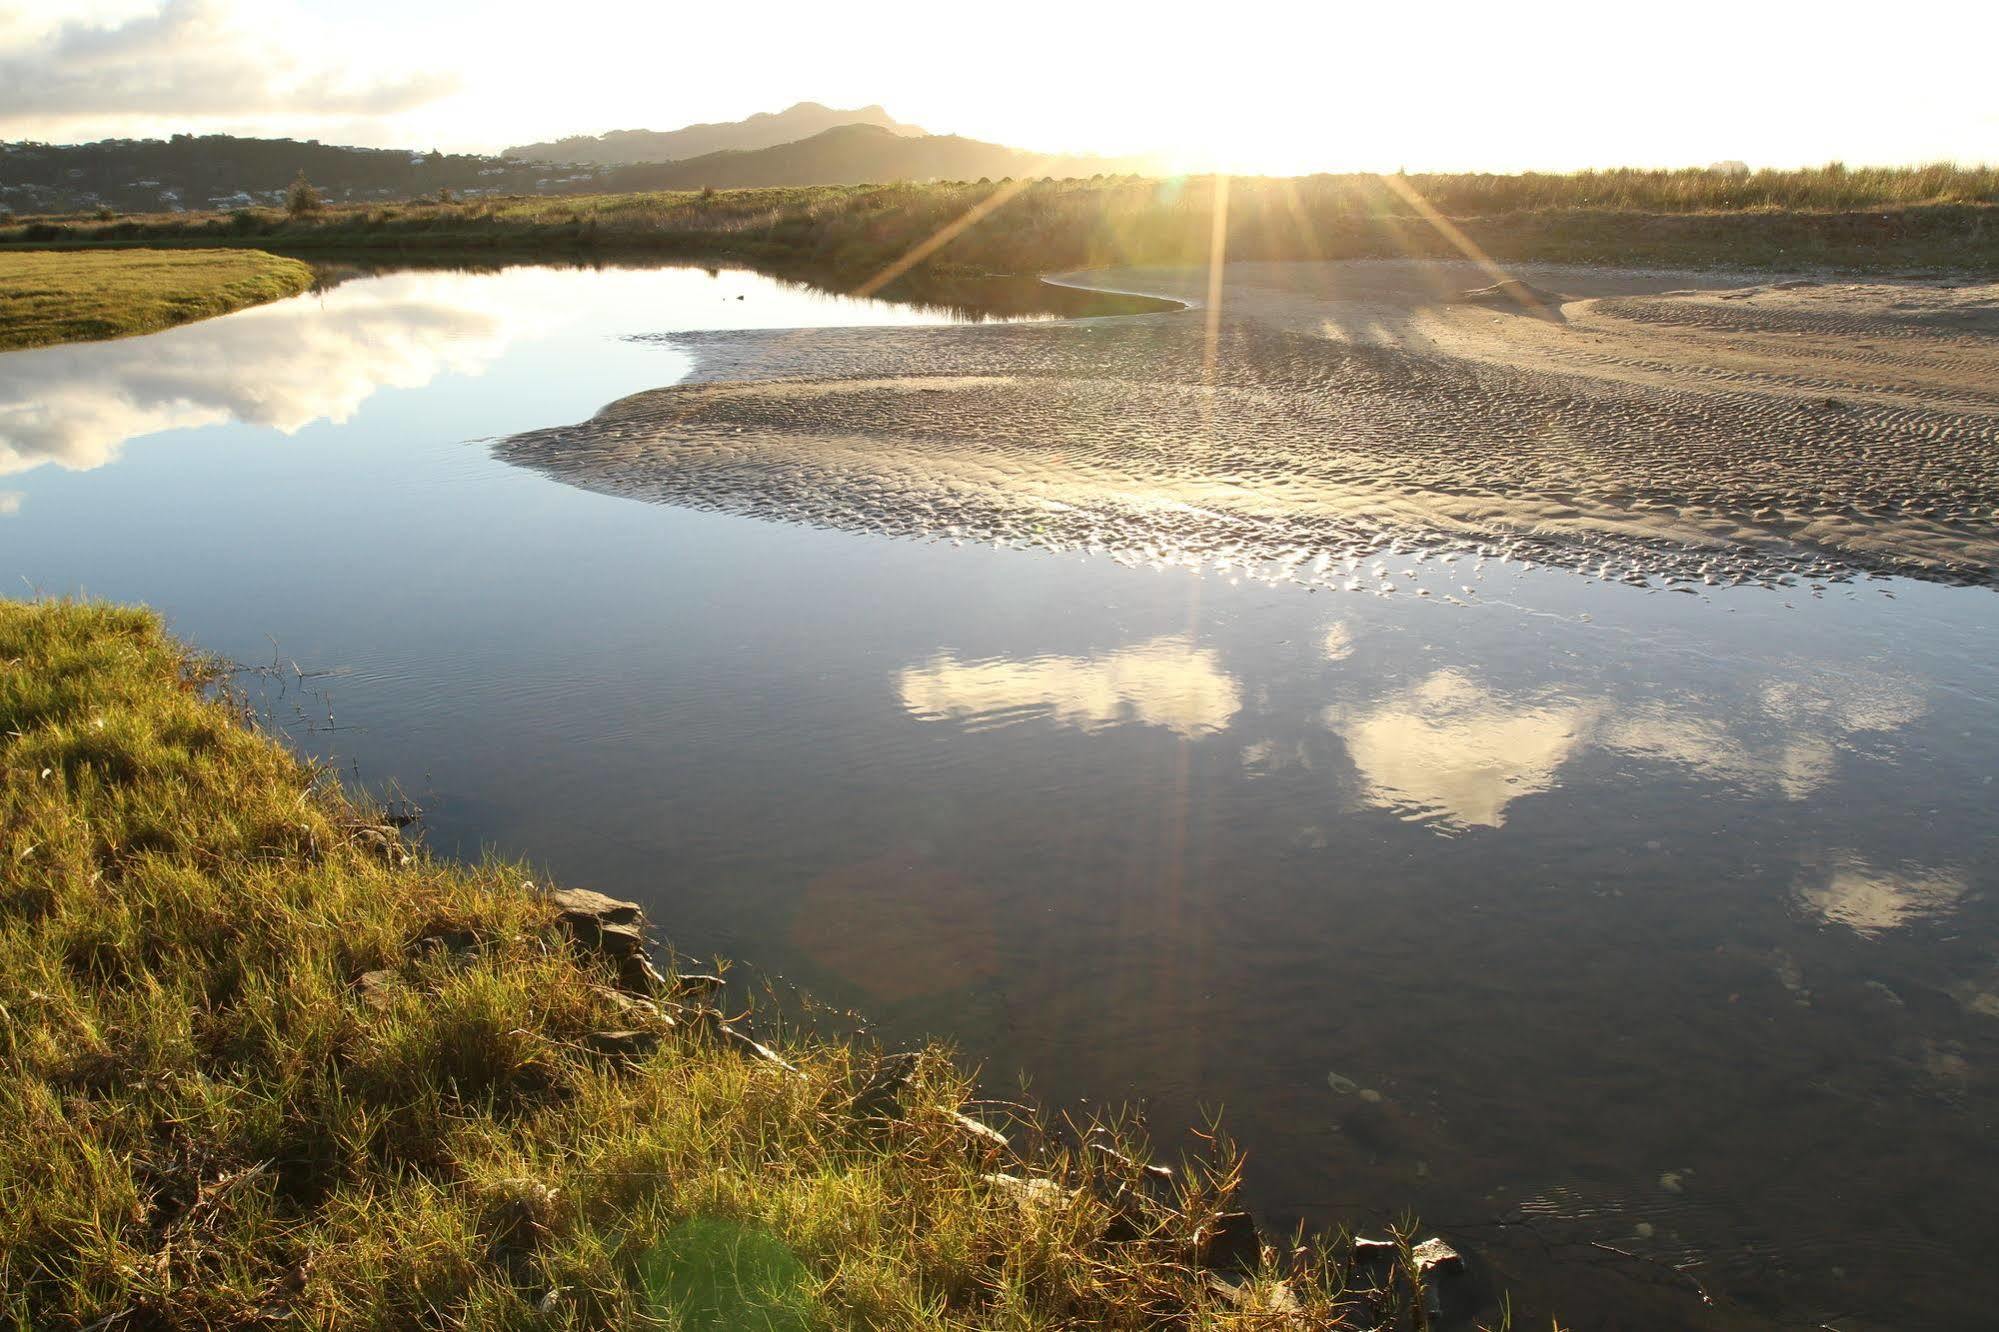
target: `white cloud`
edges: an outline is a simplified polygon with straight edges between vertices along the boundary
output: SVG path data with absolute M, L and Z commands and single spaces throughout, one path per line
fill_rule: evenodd
M 395 115 L 435 101 L 459 86 L 455 74 L 403 72 L 361 74 L 358 61 L 344 61 L 281 4 L 245 9 L 233 0 L 164 0 L 138 14 L 75 17 L 37 27 L 15 17 L 0 26 L 0 136 L 37 138 L 156 131 L 164 123 L 183 130 L 249 122 L 309 125 L 319 121 L 351 122 Z

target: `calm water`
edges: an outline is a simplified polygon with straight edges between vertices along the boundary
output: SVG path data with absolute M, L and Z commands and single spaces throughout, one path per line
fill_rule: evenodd
M 1409 1206 L 1471 1247 L 1524 1312 L 1583 1326 L 1977 1327 L 1999 1299 L 1998 1141 L 1999 883 L 1999 596 L 1893 581 L 1684 595 L 1506 564 L 1386 557 L 1402 594 L 1325 594 L 1075 557 L 873 538 L 610 499 L 495 463 L 482 440 L 574 419 L 689 372 L 688 352 L 623 336 L 677 330 L 908 323 L 949 315 L 819 296 L 741 272 L 515 269 L 496 274 L 397 273 L 147 339 L 0 356 L 0 570 L 34 589 L 149 602 L 205 649 L 324 672 L 271 704 L 300 742 L 371 786 L 419 799 L 434 847 L 526 855 L 559 879 L 641 899 L 681 950 L 732 956 L 869 1015 L 887 1040 L 951 1035 L 1002 1089 L 1023 1068 L 1046 1100 L 1142 1101 L 1164 1148 L 1213 1107 L 1248 1148 L 1250 1203 L 1269 1219 L 1375 1224 Z

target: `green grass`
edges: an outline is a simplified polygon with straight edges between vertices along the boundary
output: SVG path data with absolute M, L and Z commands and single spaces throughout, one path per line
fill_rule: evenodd
M 0 350 L 145 333 L 302 292 L 312 284 L 312 270 L 302 262 L 251 248 L 0 253 Z
M 1108 179 L 878 185 L 490 199 L 445 204 L 347 205 L 296 219 L 274 211 L 129 217 L 106 221 L 83 217 L 28 219 L 0 229 L 0 245 L 255 244 L 295 250 L 630 251 L 732 257 L 866 282 L 973 209 L 990 210 L 924 258 L 921 268 L 936 272 L 1029 273 L 1112 264 L 1204 263 L 1210 254 L 1218 183 L 1198 177 L 1175 180 Z M 1999 168 L 1850 169 L 1836 166 L 1735 175 L 1705 171 L 1608 171 L 1561 175 L 1358 175 L 1234 179 L 1227 184 L 1227 252 L 1235 258 L 1290 259 L 1459 255 L 1458 243 L 1431 215 L 1446 217 L 1465 238 L 1500 260 L 1781 268 L 1999 270 Z
M 636 1011 L 613 989 L 610 963 L 580 952 L 552 928 L 554 909 L 516 865 L 448 865 L 406 846 L 333 783 L 256 730 L 148 611 L 39 601 L 0 605 L 0 1321 L 19 1329 L 368 1328 L 1271 1328 L 1274 1302 L 1295 1297 L 1313 1326 L 1417 1326 L 1406 1271 L 1379 1297 L 1343 1296 L 1330 1250 L 1273 1251 L 1231 1304 L 1195 1266 L 1196 1230 L 1226 1204 L 1236 1165 L 1227 1151 L 1182 1166 L 1176 1186 L 1144 1209 L 1113 1201 L 1135 1171 L 1063 1132 L 1020 1130 L 1015 1155 L 975 1145 L 948 1120 L 973 1090 L 943 1049 L 923 1050 L 891 1116 L 857 1116 L 853 1096 L 873 1057 L 835 1039 L 764 1031 L 794 1070 L 738 1050 L 689 1008 Z M 1026 1207 L 992 1171 L 1042 1175 L 1080 1192 L 1058 1206 Z M 629 1066 L 591 1055 L 593 1032 L 648 1030 L 659 1044 Z M 1120 1208 L 1139 1225 L 1106 1233 Z

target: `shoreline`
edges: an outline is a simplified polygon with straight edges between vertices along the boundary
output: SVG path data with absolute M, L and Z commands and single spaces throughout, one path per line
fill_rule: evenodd
M 977 1116 L 974 1086 L 939 1046 L 887 1053 L 720 1009 L 721 978 L 654 968 L 644 912 L 636 903 L 529 882 L 520 866 L 437 861 L 401 835 L 402 821 L 357 803 L 212 688 L 221 671 L 166 636 L 156 614 L 95 604 L 0 602 L 0 647 L 15 666 L 0 682 L 0 786 L 10 816 L 0 879 L 0 994 L 9 1022 L 0 1050 L 0 1185 L 13 1200 L 0 1239 L 27 1278 L 6 1283 L 0 1302 L 23 1325 L 104 1325 L 140 1315 L 167 1327 L 287 1318 L 397 1324 L 423 1311 L 507 1320 L 560 1312 L 572 1325 L 611 1328 L 675 1311 L 693 1320 L 760 1308 L 778 1327 L 924 1325 L 938 1313 L 1018 1327 L 1147 1327 L 1168 1316 L 1214 1329 L 1326 1326 L 1348 1317 L 1402 1329 L 1468 1316 L 1486 1297 L 1456 1250 L 1410 1231 L 1356 1245 L 1265 1236 L 1231 1203 L 1241 1160 L 1224 1141 L 1163 1170 L 1123 1123 L 1015 1113 L 1010 1133 Z

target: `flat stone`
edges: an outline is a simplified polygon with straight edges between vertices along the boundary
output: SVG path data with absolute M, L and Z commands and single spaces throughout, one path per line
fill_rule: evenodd
M 932 1108 L 931 1113 L 945 1122 L 980 1151 L 1010 1152 L 1011 1144 L 1002 1132 L 962 1112 L 940 1106 Z
M 609 957 L 621 958 L 644 950 L 643 911 L 636 903 L 612 898 L 590 890 L 565 889 L 552 892 L 548 897 L 557 910 L 557 923 L 580 946 Z
M 722 1022 L 718 1027 L 718 1033 L 722 1039 L 745 1055 L 771 1065 L 793 1075 L 798 1075 L 799 1070 L 772 1049 L 756 1041 L 746 1033 Z
M 1010 1198 L 1025 1215 L 1036 1217 L 1063 1210 L 1079 1196 L 1051 1179 L 1040 1177 L 1024 1177 L 1003 1173 L 989 1173 L 981 1176 L 981 1181 L 994 1188 L 995 1192 Z
M 1277 1281 L 1260 1288 L 1252 1281 L 1234 1282 L 1219 1274 L 1210 1274 L 1207 1279 L 1207 1286 L 1236 1312 L 1257 1314 L 1294 1316 L 1302 1313 L 1302 1306 L 1287 1282 Z
M 1161 1184 L 1170 1183 L 1174 1177 L 1172 1169 L 1162 1165 L 1139 1162 L 1105 1141 L 1093 1139 L 1086 1145 L 1092 1152 L 1102 1157 L 1122 1171 L 1134 1177 Z
M 1395 1242 L 1388 1240 L 1358 1237 L 1353 1241 L 1352 1256 L 1355 1265 L 1370 1267 L 1393 1266 L 1399 1256 L 1399 1247 Z
M 632 1019 L 662 1021 L 671 1024 L 671 1019 L 664 1016 L 659 1006 L 648 999 L 631 993 L 623 989 L 600 985 L 591 985 L 590 990 L 618 1010 L 621 1016 Z
M 663 1041 L 663 1034 L 657 1030 L 643 1029 L 590 1032 L 583 1039 L 584 1047 L 594 1055 L 623 1063 L 635 1062 L 655 1052 Z
M 606 923 L 631 925 L 643 921 L 643 910 L 637 903 L 611 898 L 595 891 L 582 889 L 560 889 L 549 892 L 550 901 L 562 916 L 577 915 Z

